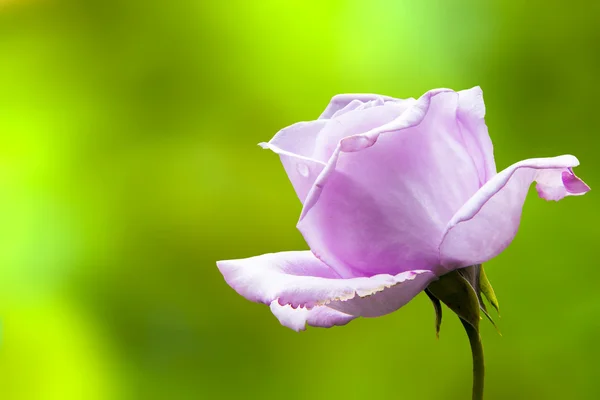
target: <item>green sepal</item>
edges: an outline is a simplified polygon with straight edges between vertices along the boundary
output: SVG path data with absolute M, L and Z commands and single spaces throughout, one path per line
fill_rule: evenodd
M 432 302 L 433 304 L 436 316 L 435 324 L 436 332 L 436 336 L 439 340 L 439 333 L 441 328 L 442 318 L 442 309 L 440 300 L 433 295 L 428 289 L 425 289 L 425 292 Z
M 483 266 L 481 266 L 480 271 L 479 281 L 480 285 L 480 291 L 486 298 L 494 308 L 500 317 L 499 305 L 495 293 L 491 284 L 487 278 Z
M 497 311 L 497 302 L 493 293 L 493 289 L 491 289 L 491 285 L 484 272 L 482 264 L 477 264 L 471 266 L 459 269 L 459 273 L 469 282 L 477 294 L 480 305 L 480 309 L 485 316 L 492 324 L 499 335 L 502 336 L 501 332 L 493 319 L 489 313 L 482 297 L 482 294 L 489 299 L 485 293 L 483 293 L 482 282 L 486 282 L 486 288 L 490 288 L 495 302 L 490 302 Z
M 467 322 L 477 331 L 479 330 L 480 310 L 480 303 L 476 292 L 473 287 L 469 282 L 462 274 L 455 270 L 447 274 L 442 276 L 436 281 L 429 284 L 428 289 L 434 297 L 438 299 L 446 305 L 462 319 Z
M 481 310 L 493 326 L 498 334 L 501 336 L 502 336 L 502 334 L 499 328 L 488 312 L 482 308 Z
M 470 266 L 459 269 L 458 272 L 470 283 L 477 295 L 481 310 L 487 312 L 486 306 L 481 296 L 480 287 L 480 274 L 481 264 L 476 264 L 471 266 Z

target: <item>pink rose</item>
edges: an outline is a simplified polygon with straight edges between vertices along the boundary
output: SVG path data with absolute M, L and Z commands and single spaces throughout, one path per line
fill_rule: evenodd
M 485 262 L 502 252 L 512 241 L 518 229 L 523 205 L 530 184 L 535 181 L 538 195 L 547 200 L 560 200 L 567 195 L 584 195 L 590 188 L 571 171 L 580 162 L 572 155 L 523 160 L 496 174 L 492 144 L 484 120 L 485 108 L 480 87 L 458 92 L 443 88 L 429 91 L 420 98 L 403 100 L 377 95 L 339 95 L 334 97 L 318 120 L 296 123 L 278 132 L 270 142 L 261 145 L 278 154 L 303 207 L 298 226 L 311 250 L 268 254 L 240 260 L 219 261 L 217 265 L 229 285 L 246 299 L 267 304 L 282 324 L 296 330 L 303 330 L 306 324 L 322 327 L 342 325 L 359 316 L 377 317 L 399 309 L 439 277 L 456 269 Z

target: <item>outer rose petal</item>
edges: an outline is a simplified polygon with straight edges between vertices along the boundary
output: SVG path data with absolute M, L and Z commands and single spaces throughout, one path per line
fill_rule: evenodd
M 305 330 L 307 324 L 311 326 L 326 328 L 344 325 L 357 317 L 332 309 L 326 306 L 316 306 L 310 310 L 305 308 L 293 308 L 289 305 L 281 306 L 276 299 L 269 305 L 272 312 L 284 326 L 297 331 Z
M 441 89 L 426 94 L 394 120 L 383 126 L 342 139 L 327 166 L 316 181 L 305 202 L 298 228 L 315 254 L 344 277 L 365 276 L 382 273 L 394 274 L 413 269 L 433 270 L 439 267 L 439 246 L 445 227 L 452 216 L 479 188 L 478 171 L 465 147 L 457 121 L 459 95 L 451 90 Z
M 485 105 L 483 99 L 483 93 L 480 87 L 475 87 L 468 90 L 459 91 L 459 105 L 457 113 L 458 121 L 459 126 L 463 134 L 463 139 L 468 150 L 478 170 L 480 181 L 482 185 L 490 179 L 496 174 L 496 169 L 493 152 L 493 147 L 484 118 L 485 114 Z
M 369 102 L 373 100 L 382 99 L 386 101 L 390 101 L 397 100 L 392 97 L 379 95 L 375 94 L 340 94 L 333 97 L 330 102 L 326 108 L 320 116 L 319 119 L 327 119 L 332 118 L 334 114 L 350 105 L 353 107 L 357 106 L 361 103 Z
M 325 163 L 311 158 L 315 150 L 316 139 L 318 134 L 328 121 L 325 120 L 316 120 L 318 121 L 304 122 L 297 123 L 281 130 L 267 143 L 259 144 L 264 148 L 268 148 L 280 155 L 280 158 L 286 172 L 301 202 L 303 203 L 314 182 L 325 166 Z
M 366 296 L 359 296 L 346 300 L 338 300 L 328 303 L 327 306 L 331 308 L 351 315 L 367 317 L 376 317 L 390 313 L 397 310 L 406 304 L 415 296 L 422 291 L 433 281 L 438 279 L 436 275 L 430 271 L 408 271 L 398 274 L 394 278 L 399 283 L 384 289 Z
M 537 181 L 536 189 L 541 197 L 547 200 L 559 200 L 569 195 L 580 195 L 589 191 L 589 187 L 572 173 L 571 167 L 576 167 L 579 163 L 575 156 L 566 155 L 558 157 L 523 160 L 502 171 L 484 185 L 454 216 L 448 224 L 440 249 L 442 264 L 449 269 L 483 263 L 496 256 L 508 246 L 516 234 L 519 226 L 523 203 L 531 183 Z
M 293 308 L 310 308 L 327 305 L 340 311 L 358 316 L 379 316 L 391 312 L 405 304 L 428 285 L 433 280 L 437 279 L 433 272 L 420 270 L 408 271 L 394 276 L 382 274 L 367 278 L 340 279 L 338 274 L 319 260 L 309 250 L 268 254 L 239 260 L 220 261 L 216 264 L 229 285 L 241 295 L 252 301 L 259 302 L 270 305 L 275 300 L 281 305 L 289 305 Z M 307 318 L 311 317 L 317 319 L 326 315 L 306 314 Z M 288 314 L 279 313 L 285 318 L 289 318 Z M 281 320 L 285 324 L 289 324 L 288 320 Z

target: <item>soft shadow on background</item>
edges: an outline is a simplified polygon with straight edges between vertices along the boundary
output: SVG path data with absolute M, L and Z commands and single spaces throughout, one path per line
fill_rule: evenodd
M 595 190 L 599 187 L 600 3 L 591 1 L 324 1 L 211 1 L 161 2 L 106 0 L 80 1 L 0 0 L 0 398 L 9 400 L 46 399 L 466 399 L 471 389 L 469 345 L 457 320 L 447 313 L 440 340 L 435 340 L 433 308 L 424 294 L 396 313 L 377 319 L 358 319 L 345 327 L 296 333 L 281 326 L 266 307 L 246 301 L 225 284 L 214 261 L 307 247 L 295 226 L 301 208 L 277 156 L 256 146 L 292 122 L 315 119 L 335 93 L 372 92 L 399 97 L 416 97 L 436 86 L 463 89 L 478 85 L 484 89 L 488 124 L 499 170 L 523 158 L 575 154 L 582 163 L 575 172 L 594 189 L 587 196 L 555 202 L 540 200 L 532 189 L 526 203 L 520 231 L 511 247 L 485 267 L 500 299 L 502 338 L 485 322 L 483 332 L 487 361 L 487 399 L 599 399 L 600 315 L 598 253 L 600 210 Z

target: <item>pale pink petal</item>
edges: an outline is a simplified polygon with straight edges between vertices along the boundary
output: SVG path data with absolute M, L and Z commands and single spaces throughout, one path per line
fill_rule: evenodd
M 349 106 L 352 108 L 359 106 L 360 104 L 375 100 L 381 99 L 385 101 L 394 101 L 399 100 L 392 97 L 374 94 L 340 94 L 334 96 L 326 108 L 320 116 L 319 119 L 330 119 L 339 111 Z
M 335 310 L 326 306 L 316 306 L 311 309 L 303 308 L 293 308 L 289 305 L 280 305 L 276 299 L 270 305 L 271 312 L 275 315 L 282 325 L 294 330 L 299 331 L 305 330 L 307 324 L 311 326 L 326 328 L 345 325 L 349 322 L 357 317 Z
M 278 154 L 289 178 L 301 202 L 304 202 L 307 195 L 314 182 L 325 166 L 323 162 L 313 159 L 312 156 L 315 151 L 315 147 L 317 135 L 327 122 L 326 120 L 316 120 L 318 121 L 304 122 L 297 123 L 281 130 L 267 143 L 259 143 L 263 148 L 267 148 Z
M 306 200 L 298 226 L 313 252 L 345 278 L 385 273 L 392 275 L 412 269 L 436 270 L 439 266 L 439 245 L 445 228 L 452 215 L 480 188 L 478 172 L 464 145 L 457 121 L 459 95 L 451 90 L 441 89 L 426 94 L 391 122 L 366 132 L 342 139 L 326 167 L 316 181 Z
M 337 111 L 332 115 L 330 119 L 335 119 L 339 117 L 352 111 L 356 111 L 393 104 L 397 105 L 401 107 L 405 110 L 417 100 L 412 98 L 404 99 L 390 99 L 386 96 L 382 96 L 375 99 L 365 102 L 355 99 L 353 100 L 343 108 Z
M 486 109 L 483 99 L 483 93 L 480 87 L 473 88 L 459 92 L 459 105 L 457 113 L 458 121 L 459 126 L 462 132 L 464 142 L 467 149 L 477 167 L 480 179 L 482 185 L 490 179 L 496 174 L 496 169 L 493 152 L 493 147 L 484 118 Z
M 241 295 L 250 300 L 270 305 L 275 300 L 280 306 L 289 305 L 293 308 L 310 308 L 328 305 L 336 310 L 358 316 L 376 316 L 391 312 L 405 304 L 437 277 L 429 271 L 417 270 L 404 272 L 395 276 L 382 274 L 368 277 L 341 279 L 337 273 L 319 260 L 309 251 L 297 251 L 268 254 L 239 260 L 218 261 L 217 265 L 228 284 Z M 312 315 L 318 322 L 327 315 Z M 282 314 L 286 319 L 291 317 L 287 314 Z M 286 324 L 293 324 L 287 320 Z
M 341 140 L 349 136 L 365 133 L 388 123 L 399 117 L 409 107 L 409 102 L 387 102 L 374 100 L 368 103 L 364 103 L 352 110 L 336 116 L 328 121 L 323 128 L 317 135 L 316 142 L 315 151 L 312 156 L 313 159 L 327 163 Z M 372 102 L 378 104 L 373 106 Z
M 547 200 L 559 200 L 569 195 L 580 195 L 589 191 L 589 187 L 572 173 L 571 168 L 580 164 L 574 156 L 565 155 L 552 158 L 529 159 L 519 162 L 500 172 L 471 197 L 461 209 L 456 213 L 448 224 L 445 235 L 440 247 L 440 257 L 445 268 L 451 269 L 485 262 L 501 253 L 512 241 L 518 230 L 523 205 L 531 183 L 535 181 L 539 196 Z
M 356 296 L 347 300 L 336 300 L 327 304 L 328 307 L 350 315 L 366 317 L 376 317 L 388 314 L 397 310 L 409 302 L 415 296 L 422 291 L 433 281 L 438 279 L 434 273 L 429 271 L 407 271 L 394 276 L 394 279 L 397 283 L 380 291 L 374 291 L 370 294 L 365 296 Z
M 394 102 L 393 100 L 386 101 L 382 96 L 377 98 L 366 102 L 362 102 L 356 99 L 353 100 L 347 105 L 343 108 L 337 111 L 332 115 L 330 119 L 335 119 L 349 112 L 353 111 L 382 106 L 387 103 Z
M 263 148 L 267 148 L 279 154 L 285 170 L 301 202 L 303 203 L 314 182 L 323 169 L 340 140 L 347 136 L 365 132 L 393 120 L 411 105 L 414 99 L 404 100 L 384 100 L 392 98 L 384 96 L 364 95 L 363 98 L 375 97 L 372 101 L 363 102 L 355 98 L 344 108 L 337 111 L 332 119 L 322 119 L 314 121 L 297 123 L 281 130 L 267 143 L 259 143 Z

